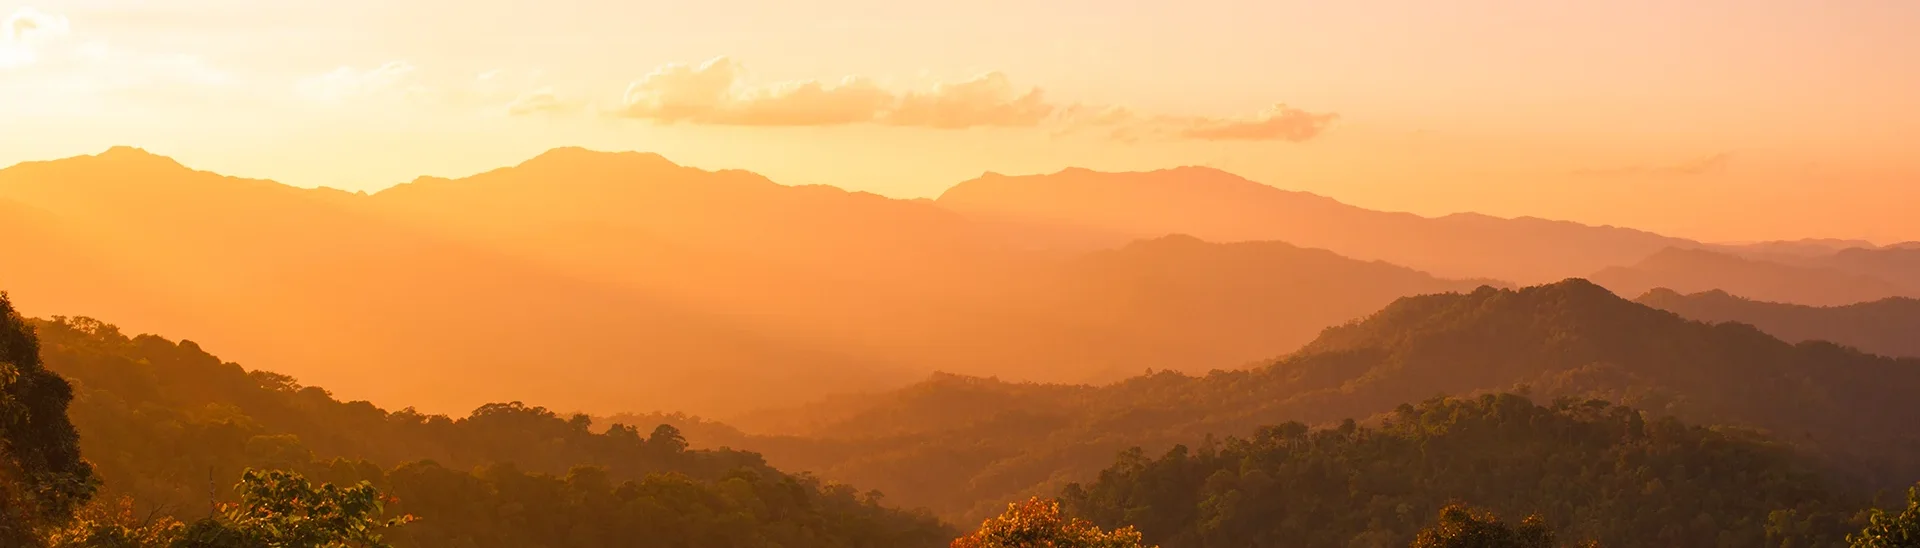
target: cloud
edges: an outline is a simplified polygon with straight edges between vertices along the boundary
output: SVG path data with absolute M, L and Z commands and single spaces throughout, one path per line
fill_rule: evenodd
M 1131 143 L 1145 140 L 1266 141 L 1303 142 L 1319 136 L 1339 116 L 1331 113 L 1314 113 L 1280 104 L 1256 115 L 1237 118 L 1223 118 L 1188 116 L 1146 116 L 1124 107 L 1075 105 L 1062 110 L 1059 119 L 1064 127 L 1056 136 L 1102 129 L 1109 139 Z
M 931 90 L 900 93 L 889 91 L 869 79 L 849 77 L 831 83 L 814 80 L 792 81 L 757 87 L 746 84 L 742 65 L 723 56 L 698 65 L 672 64 L 657 69 L 628 86 L 616 115 L 662 123 L 686 123 L 747 126 L 826 126 L 862 123 L 953 129 L 983 126 L 1032 126 L 1047 118 L 1055 106 L 1046 103 L 1038 88 L 1019 93 L 1004 75 L 995 72 L 968 81 L 935 85 Z
M 832 83 L 807 80 L 759 86 L 748 84 L 744 67 L 728 57 L 719 57 L 698 65 L 669 63 L 630 83 L 613 115 L 658 123 L 748 126 L 827 126 L 863 124 L 941 129 L 1050 126 L 1056 136 L 1101 129 L 1113 139 L 1131 142 L 1151 138 L 1167 140 L 1254 141 L 1302 142 L 1316 137 L 1337 117 L 1332 114 L 1318 114 L 1282 105 L 1251 117 L 1230 119 L 1144 115 L 1124 107 L 1074 104 L 1063 106 L 1050 101 L 1043 88 L 1016 86 L 1005 73 L 991 72 L 963 81 L 939 83 L 927 89 L 892 91 L 866 78 L 848 77 Z
M 312 99 L 331 102 L 370 97 L 396 91 L 419 90 L 419 86 L 408 86 L 416 71 L 413 65 L 399 60 L 366 70 L 343 66 L 324 74 L 303 80 L 298 85 L 299 92 Z
M 1250 119 L 1223 120 L 1202 118 L 1192 120 L 1187 127 L 1180 131 L 1180 136 L 1190 139 L 1220 141 L 1275 141 L 1302 142 L 1318 136 L 1338 116 L 1334 114 L 1317 114 L 1280 104 Z
M 0 81 L 0 95 L 20 100 L 18 104 L 37 104 L 50 109 L 56 102 L 71 108 L 90 103 L 95 112 L 104 105 L 116 105 L 140 102 L 196 102 L 219 101 L 207 92 L 215 88 L 233 88 L 238 79 L 198 56 L 149 49 L 121 47 L 108 41 L 108 37 L 75 28 L 66 17 L 24 8 L 0 19 L 0 69 L 10 73 Z M 80 98 L 105 101 L 87 103 Z
M 569 113 L 580 109 L 581 105 L 561 98 L 550 88 L 544 88 L 518 96 L 507 104 L 506 110 L 509 115 L 557 114 Z
M 731 122 L 738 125 L 803 126 L 838 125 L 871 121 L 896 100 L 892 95 L 871 81 L 850 77 L 833 84 L 809 81 L 783 83 L 744 96 L 734 105 Z
M 67 34 L 70 30 L 69 22 L 65 17 L 41 12 L 29 7 L 18 10 L 6 18 L 4 28 L 0 30 L 0 39 L 14 43 L 23 43 L 41 36 L 58 36 Z
M 4 26 L 0 26 L 0 69 L 32 64 L 38 60 L 39 47 L 48 41 L 67 35 L 70 31 L 70 24 L 65 17 L 41 12 L 32 8 L 21 8 L 4 19 Z
M 1013 127 L 1037 125 L 1055 111 L 1056 107 L 1046 102 L 1042 90 L 1036 87 L 1023 92 L 1015 88 L 1003 73 L 993 72 L 965 82 L 939 85 L 929 92 L 904 94 L 892 110 L 882 118 L 886 124 L 901 126 L 913 126 L 952 129 L 979 126 L 998 126 Z
M 684 121 L 721 123 L 708 120 L 728 108 L 740 67 L 730 59 L 721 56 L 698 66 L 671 64 L 659 68 L 630 85 L 623 96 L 624 112 L 628 116 L 670 123 Z
M 1694 160 L 1668 165 L 1643 165 L 1576 169 L 1571 172 L 1574 176 L 1600 178 L 1657 177 L 1687 177 L 1698 176 L 1721 171 L 1730 163 L 1732 156 L 1731 152 L 1722 152 Z

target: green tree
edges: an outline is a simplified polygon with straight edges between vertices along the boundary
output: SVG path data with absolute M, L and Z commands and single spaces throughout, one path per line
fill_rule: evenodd
M 1474 509 L 1463 504 L 1453 503 L 1440 509 L 1437 523 L 1419 533 L 1410 548 L 1556 548 L 1555 535 L 1538 515 L 1526 517 L 1516 528 L 1503 523 L 1492 513 Z M 1581 546 L 1592 548 L 1597 544 L 1588 543 Z
M 188 528 L 182 541 L 175 545 L 181 548 L 219 548 L 242 547 L 285 548 L 388 548 L 377 531 L 383 527 L 394 527 L 412 521 L 411 515 L 382 521 L 385 498 L 366 481 L 347 488 L 325 483 L 316 487 L 299 474 L 280 470 L 264 471 L 246 470 L 237 488 L 241 497 L 240 503 L 227 505 L 218 520 L 203 520 Z
M 998 517 L 986 520 L 976 532 L 953 541 L 950 548 L 1144 548 L 1141 535 L 1130 527 L 1104 532 L 1089 522 L 1062 516 L 1059 501 L 1034 498 L 1025 502 L 1009 504 L 1008 510 Z
M 0 292 L 0 546 L 29 546 L 36 543 L 37 530 L 69 521 L 74 510 L 87 501 L 96 489 L 91 466 L 81 459 L 77 432 L 67 416 L 67 408 L 72 398 L 72 388 L 62 377 L 45 369 L 40 361 L 38 340 L 26 320 L 17 314 L 5 294 Z
M 172 548 L 185 531 L 185 525 L 177 520 L 163 516 L 137 519 L 133 510 L 134 502 L 129 498 L 121 497 L 110 504 L 97 499 L 77 512 L 74 519 L 65 525 L 51 530 L 45 535 L 44 544 L 50 548 Z
M 1920 548 L 1920 483 L 1908 489 L 1907 494 L 1908 505 L 1900 514 L 1892 514 L 1877 508 L 1871 510 L 1868 525 L 1857 534 L 1848 536 L 1847 540 L 1852 548 Z

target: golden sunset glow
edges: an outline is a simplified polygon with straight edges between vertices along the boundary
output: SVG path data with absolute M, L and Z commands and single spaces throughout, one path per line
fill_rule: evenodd
M 1920 41 L 1920 0 L 31 0 L 0 0 L 0 548 L 1916 548 L 1920 533 Z
M 1529 2 L 969 2 L 909 3 L 848 0 L 801 4 L 758 0 L 706 2 L 293 2 L 54 0 L 0 6 L 7 20 L 0 61 L 0 164 L 94 153 L 114 145 L 141 146 L 203 169 L 311 186 L 373 191 L 424 175 L 461 176 L 508 164 L 558 146 L 655 152 L 704 169 L 750 169 L 787 184 L 825 184 L 897 197 L 930 197 L 980 172 L 1047 173 L 1071 166 L 1127 171 L 1201 164 L 1367 207 L 1433 215 L 1465 211 L 1622 225 L 1714 241 L 1822 236 L 1896 241 L 1920 238 L 1920 224 L 1898 206 L 1920 201 L 1920 113 L 1909 105 L 1919 93 L 1920 8 L 1909 2 L 1628 2 L 1549 4 Z

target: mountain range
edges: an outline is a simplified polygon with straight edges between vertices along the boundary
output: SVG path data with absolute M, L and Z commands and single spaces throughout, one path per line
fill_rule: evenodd
M 804 401 L 824 393 L 886 389 L 939 370 L 1063 382 L 1111 381 L 1149 368 L 1197 371 L 1238 366 L 1288 352 L 1327 325 L 1348 321 L 1406 294 L 1469 289 L 1483 282 L 1446 280 L 1405 268 L 1279 243 L 1215 244 L 1178 236 L 1073 252 L 1026 245 L 1007 231 L 924 201 L 897 200 L 821 186 L 785 187 L 748 172 L 688 169 L 651 154 L 556 149 L 520 164 L 461 179 L 424 178 L 372 194 L 301 188 L 192 170 L 164 157 L 125 147 L 93 155 L 0 169 L 0 225 L 8 228 L 15 262 L 0 278 L 22 308 L 34 314 L 111 317 L 132 329 L 189 333 L 247 363 L 263 363 L 352 397 L 446 411 L 509 398 L 565 402 L 583 409 L 618 411 L 641 404 L 718 414 Z
M 1405 213 L 1368 210 L 1309 193 L 1284 190 L 1210 168 L 1186 167 L 1149 172 L 1105 173 L 1075 168 L 1048 175 L 1014 176 L 990 174 L 958 184 L 941 194 L 936 203 L 959 213 L 1005 223 L 1077 228 L 1136 237 L 1181 233 L 1219 242 L 1271 240 L 1328 249 L 1354 258 L 1385 261 L 1449 277 L 1499 279 L 1522 283 L 1538 283 L 1585 275 L 1606 267 L 1630 263 L 1668 247 L 1701 247 L 1701 243 L 1636 230 L 1523 217 L 1510 219 L 1468 213 L 1432 218 Z
M 1745 299 L 1719 290 L 1685 294 L 1659 287 L 1639 297 L 1637 302 L 1672 312 L 1691 319 L 1708 322 L 1736 322 L 1754 326 L 1774 336 L 1790 342 L 1828 341 L 1884 356 L 1920 358 L 1920 300 L 1909 298 L 1890 298 L 1841 306 L 1821 307 Z
M 924 505 L 962 522 L 991 511 L 998 501 L 1054 491 L 1066 483 L 1092 476 L 1119 452 L 1138 446 L 1150 454 L 1215 436 L 1242 436 L 1256 428 L 1291 421 L 1325 425 L 1350 417 L 1372 417 L 1430 397 L 1514 392 L 1543 401 L 1596 399 L 1634 406 L 1653 420 L 1663 417 L 1737 428 L 1788 445 L 1838 471 L 1833 479 L 1856 485 L 1896 486 L 1920 477 L 1920 438 L 1901 425 L 1920 419 L 1920 409 L 1908 404 L 1920 387 L 1920 360 L 1874 356 L 1823 341 L 1789 343 L 1739 323 L 1704 323 L 1624 299 L 1590 282 L 1578 279 L 1515 290 L 1486 287 L 1470 293 L 1425 295 L 1401 299 L 1361 321 L 1330 329 L 1296 353 L 1252 369 L 1195 376 L 1163 371 L 1100 386 L 1026 383 L 942 374 L 908 387 L 872 395 L 838 398 L 742 418 L 728 426 L 661 416 L 716 444 L 759 449 L 775 466 L 880 489 L 904 505 Z
M 1816 306 L 1841 306 L 1889 298 L 1920 296 L 1920 250 L 1891 247 L 1855 247 L 1800 254 L 1785 254 L 1763 251 L 1756 254 L 1740 248 L 1714 250 L 1694 248 L 1667 248 L 1630 265 L 1609 267 L 1593 273 L 1590 278 L 1624 296 L 1634 297 L 1660 287 L 1689 294 L 1716 290 L 1751 299 Z
M 0 221 L 13 251 L 0 282 L 28 314 L 109 317 L 134 330 L 189 333 L 238 361 L 263 364 L 355 399 L 401 403 L 444 413 L 509 399 L 560 403 L 595 412 L 671 409 L 722 416 L 813 401 L 823 394 L 874 392 L 908 384 L 933 372 L 1054 383 L 1105 383 L 1151 370 L 1189 373 L 1240 368 L 1292 352 L 1327 328 L 1360 318 L 1400 297 L 1593 272 L 1704 244 L 1627 229 L 1465 214 L 1436 218 L 1366 210 L 1315 195 L 1286 191 L 1205 167 L 1122 174 L 1075 170 L 1029 177 L 987 176 L 958 184 L 936 200 L 898 200 L 824 186 L 785 186 L 750 172 L 685 168 L 654 154 L 555 149 L 516 165 L 458 179 L 425 177 L 372 194 L 301 188 L 198 171 L 138 149 L 119 147 L 97 154 L 0 169 Z M 1859 270 L 1906 268 L 1907 262 L 1875 254 L 1847 260 Z

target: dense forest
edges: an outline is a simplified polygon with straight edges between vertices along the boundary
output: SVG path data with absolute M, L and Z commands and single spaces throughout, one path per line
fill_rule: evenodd
M 260 493 L 308 492 L 357 501 L 370 530 L 395 547 L 596 547 L 646 538 L 668 546 L 939 546 L 955 538 L 957 525 L 1012 511 L 1045 516 L 1046 507 L 1007 501 L 1060 496 L 1062 531 L 1124 546 L 1398 546 L 1493 522 L 1447 505 L 1462 500 L 1508 515 L 1537 514 L 1514 539 L 1545 532 L 1602 545 L 1839 546 L 1851 534 L 1897 518 L 1865 512 L 1916 478 L 1912 432 L 1915 361 L 1876 357 L 1823 342 L 1787 344 L 1741 324 L 1705 324 L 1624 300 L 1588 282 L 1572 280 L 1553 285 L 1405 298 L 1364 320 L 1330 328 L 1301 351 L 1257 369 L 1195 376 L 1160 371 L 1106 386 L 1050 385 L 942 375 L 905 389 L 742 418 L 743 429 L 675 413 L 596 419 L 515 403 L 489 404 L 458 418 L 344 402 L 285 376 L 224 362 L 191 342 L 124 334 L 110 324 L 84 318 L 24 319 L 8 309 L 9 446 L 46 448 L 8 468 L 5 502 L 12 534 L 28 536 L 78 509 L 83 525 L 111 524 L 141 533 L 174 519 L 170 534 L 213 538 L 274 529 L 258 517 L 280 515 Z M 989 547 L 996 521 L 988 518 L 971 545 Z M 1432 395 L 1509 392 L 1524 393 L 1449 400 Z
M 1876 357 L 1825 342 L 1786 343 L 1745 325 L 1700 323 L 1623 299 L 1583 280 L 1515 290 L 1486 288 L 1467 294 L 1439 294 L 1402 299 L 1366 320 L 1332 328 L 1299 352 L 1259 368 L 1191 376 L 1162 371 L 1103 386 L 1050 385 L 942 375 L 903 389 L 870 396 L 850 397 L 729 421 L 738 430 L 670 417 L 652 417 L 702 431 L 714 443 L 756 448 L 778 467 L 818 471 L 822 476 L 881 490 L 903 505 L 928 507 L 951 520 L 972 521 L 995 513 L 1003 501 L 1048 493 L 1110 465 L 1110 456 L 1138 445 L 1153 454 L 1209 435 L 1244 435 L 1261 426 L 1294 421 L 1327 426 L 1349 417 L 1366 419 L 1434 396 L 1516 391 L 1546 401 L 1562 397 L 1606 400 L 1699 424 L 1729 425 L 1762 431 L 1841 470 L 1836 480 L 1889 489 L 1920 478 L 1920 436 L 1907 426 L 1920 420 L 1911 395 L 1920 392 L 1920 361 Z
M 1687 318 L 1707 322 L 1737 322 L 1752 325 L 1774 336 L 1790 342 L 1817 340 L 1829 341 L 1878 355 L 1900 357 L 1920 357 L 1920 300 L 1909 298 L 1890 298 L 1841 306 L 1821 307 L 1751 300 L 1717 290 L 1688 294 L 1658 287 L 1639 297 L 1636 302 L 1673 312 Z
M 1404 547 L 1449 501 L 1464 500 L 1508 515 L 1540 514 L 1547 528 L 1570 540 L 1594 540 L 1605 546 L 1842 546 L 1847 534 L 1861 529 L 1854 514 L 1869 502 L 1860 494 L 1819 475 L 1820 465 L 1750 432 L 1704 428 L 1597 401 L 1563 400 L 1542 407 L 1516 395 L 1487 395 L 1474 399 L 1437 399 L 1400 407 L 1372 427 L 1351 422 L 1317 431 L 1297 422 L 1261 428 L 1248 437 L 1232 437 L 1194 447 L 1179 446 L 1155 458 L 1131 451 L 1089 484 L 1068 486 L 1065 497 L 1071 510 L 1101 525 L 1135 525 L 1148 542 L 1171 548 L 1270 546 Z
M 616 545 L 615 539 L 649 539 L 664 546 L 912 547 L 944 545 L 955 533 L 930 516 L 883 508 L 877 495 L 768 467 L 757 454 L 730 450 L 690 450 L 681 434 L 668 425 L 647 429 L 615 424 L 594 432 L 586 415 L 565 415 L 516 403 L 487 405 L 460 419 L 403 411 L 388 413 L 363 402 L 339 402 L 321 388 L 300 386 L 288 377 L 222 362 L 187 340 L 177 343 L 149 335 L 128 338 L 111 325 L 81 317 L 29 322 L 18 317 L 8 305 L 7 359 L 22 381 L 10 384 L 9 407 L 29 406 L 34 420 L 6 430 L 9 435 L 57 436 L 71 414 L 66 436 L 79 432 L 78 447 L 39 437 L 10 447 L 50 447 L 64 452 L 22 457 L 22 462 L 68 464 L 26 471 L 27 485 L 40 492 L 71 484 L 79 491 L 59 501 L 92 498 L 100 505 L 128 504 L 123 514 L 196 520 L 215 514 L 215 505 L 237 503 L 243 494 L 229 488 L 249 469 L 280 470 L 336 485 L 366 484 L 394 499 L 386 511 L 420 518 L 385 535 L 395 547 L 591 547 Z M 71 380 L 72 409 L 64 408 L 68 384 L 53 372 Z M 38 422 L 51 410 L 62 419 L 54 425 Z

